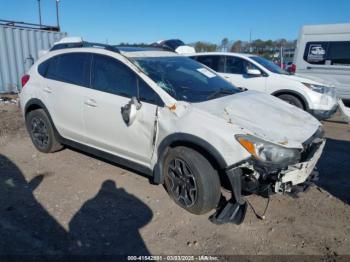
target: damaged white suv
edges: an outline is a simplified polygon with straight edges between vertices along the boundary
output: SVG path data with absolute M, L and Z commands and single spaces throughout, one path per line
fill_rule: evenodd
M 216 208 L 212 221 L 218 223 L 230 222 L 238 224 L 243 221 L 247 205 L 241 192 L 257 193 L 262 195 L 289 192 L 297 185 L 303 184 L 309 180 L 325 144 L 321 124 L 311 115 L 272 96 L 254 91 L 241 91 L 219 76 L 214 71 L 191 59 L 172 52 L 154 48 L 126 48 L 82 42 L 68 45 L 58 45 L 38 60 L 22 79 L 21 107 L 31 139 L 38 150 L 47 153 L 62 149 L 64 145 L 74 147 L 149 175 L 156 184 L 165 184 L 168 193 L 177 204 L 194 214 L 202 214 Z M 221 186 L 226 180 L 231 187 L 232 199 L 220 202 Z

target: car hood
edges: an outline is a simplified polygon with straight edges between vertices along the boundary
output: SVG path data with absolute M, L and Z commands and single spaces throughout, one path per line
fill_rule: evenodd
M 306 78 L 302 76 L 296 75 L 280 75 L 280 77 L 294 81 L 300 82 L 302 83 L 306 83 L 318 85 L 324 85 L 327 84 L 323 81 L 318 81 L 321 79 L 317 78 Z
M 194 107 L 223 119 L 237 128 L 235 132 L 239 132 L 245 134 L 251 134 L 271 142 L 283 145 L 287 147 L 302 148 L 302 144 L 316 132 L 321 124 L 321 123 L 308 113 L 301 110 L 279 99 L 267 94 L 255 91 L 246 91 L 240 93 L 211 100 L 204 102 L 192 104 Z

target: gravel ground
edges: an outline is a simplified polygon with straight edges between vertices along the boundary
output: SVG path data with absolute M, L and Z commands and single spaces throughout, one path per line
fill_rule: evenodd
M 255 217 L 251 209 L 248 209 L 246 220 L 239 226 L 229 224 L 218 226 L 208 222 L 208 215 L 197 216 L 189 214 L 173 203 L 167 195 L 163 187 L 150 184 L 148 179 L 133 172 L 70 149 L 66 149 L 54 154 L 43 154 L 36 151 L 25 131 L 22 118 L 16 105 L 9 104 L 0 106 L 0 254 L 143 254 L 162 255 L 191 254 L 199 255 L 262 254 L 301 254 L 333 256 L 350 253 L 350 125 L 334 122 L 324 122 L 328 141 L 323 155 L 319 163 L 320 182 L 305 193 L 301 193 L 298 198 L 276 195 L 272 196 L 265 220 L 260 220 Z M 267 200 L 256 196 L 248 196 L 249 201 L 260 213 L 264 208 Z

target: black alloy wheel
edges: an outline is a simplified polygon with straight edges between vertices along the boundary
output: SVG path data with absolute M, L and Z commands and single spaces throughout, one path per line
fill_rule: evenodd
M 169 164 L 168 168 L 168 172 L 169 176 L 166 177 L 171 181 L 169 181 L 171 193 L 173 194 L 174 199 L 186 207 L 190 207 L 194 205 L 197 199 L 197 189 L 196 180 L 191 170 L 187 164 L 184 160 L 179 158 L 174 158 Z

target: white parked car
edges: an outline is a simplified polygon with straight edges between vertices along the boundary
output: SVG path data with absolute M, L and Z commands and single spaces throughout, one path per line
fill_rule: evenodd
M 218 208 L 211 221 L 218 223 L 231 222 L 239 224 L 243 221 L 247 205 L 241 195 L 241 191 L 263 194 L 291 192 L 295 187 L 306 185 L 313 176 L 313 170 L 322 152 L 325 142 L 320 122 L 309 114 L 274 97 L 260 92 L 241 91 L 201 64 L 191 59 L 171 52 L 153 48 L 125 48 L 81 42 L 74 45 L 57 47 L 40 58 L 22 79 L 23 88 L 20 94 L 20 104 L 32 142 L 39 151 L 46 153 L 57 151 L 68 145 L 131 168 L 150 176 L 156 184 L 165 184 L 168 193 L 175 202 L 186 210 L 195 214 L 202 214 Z M 221 181 L 225 177 L 230 181 L 233 198 L 221 206 Z
M 292 75 L 282 69 L 277 65 L 270 61 L 262 57 L 249 54 L 214 52 L 189 54 L 186 55 L 211 68 L 236 86 L 250 90 L 262 91 L 275 96 L 310 113 L 320 120 L 330 118 L 337 109 L 339 100 L 338 102 L 334 88 L 313 80 L 296 75 Z

